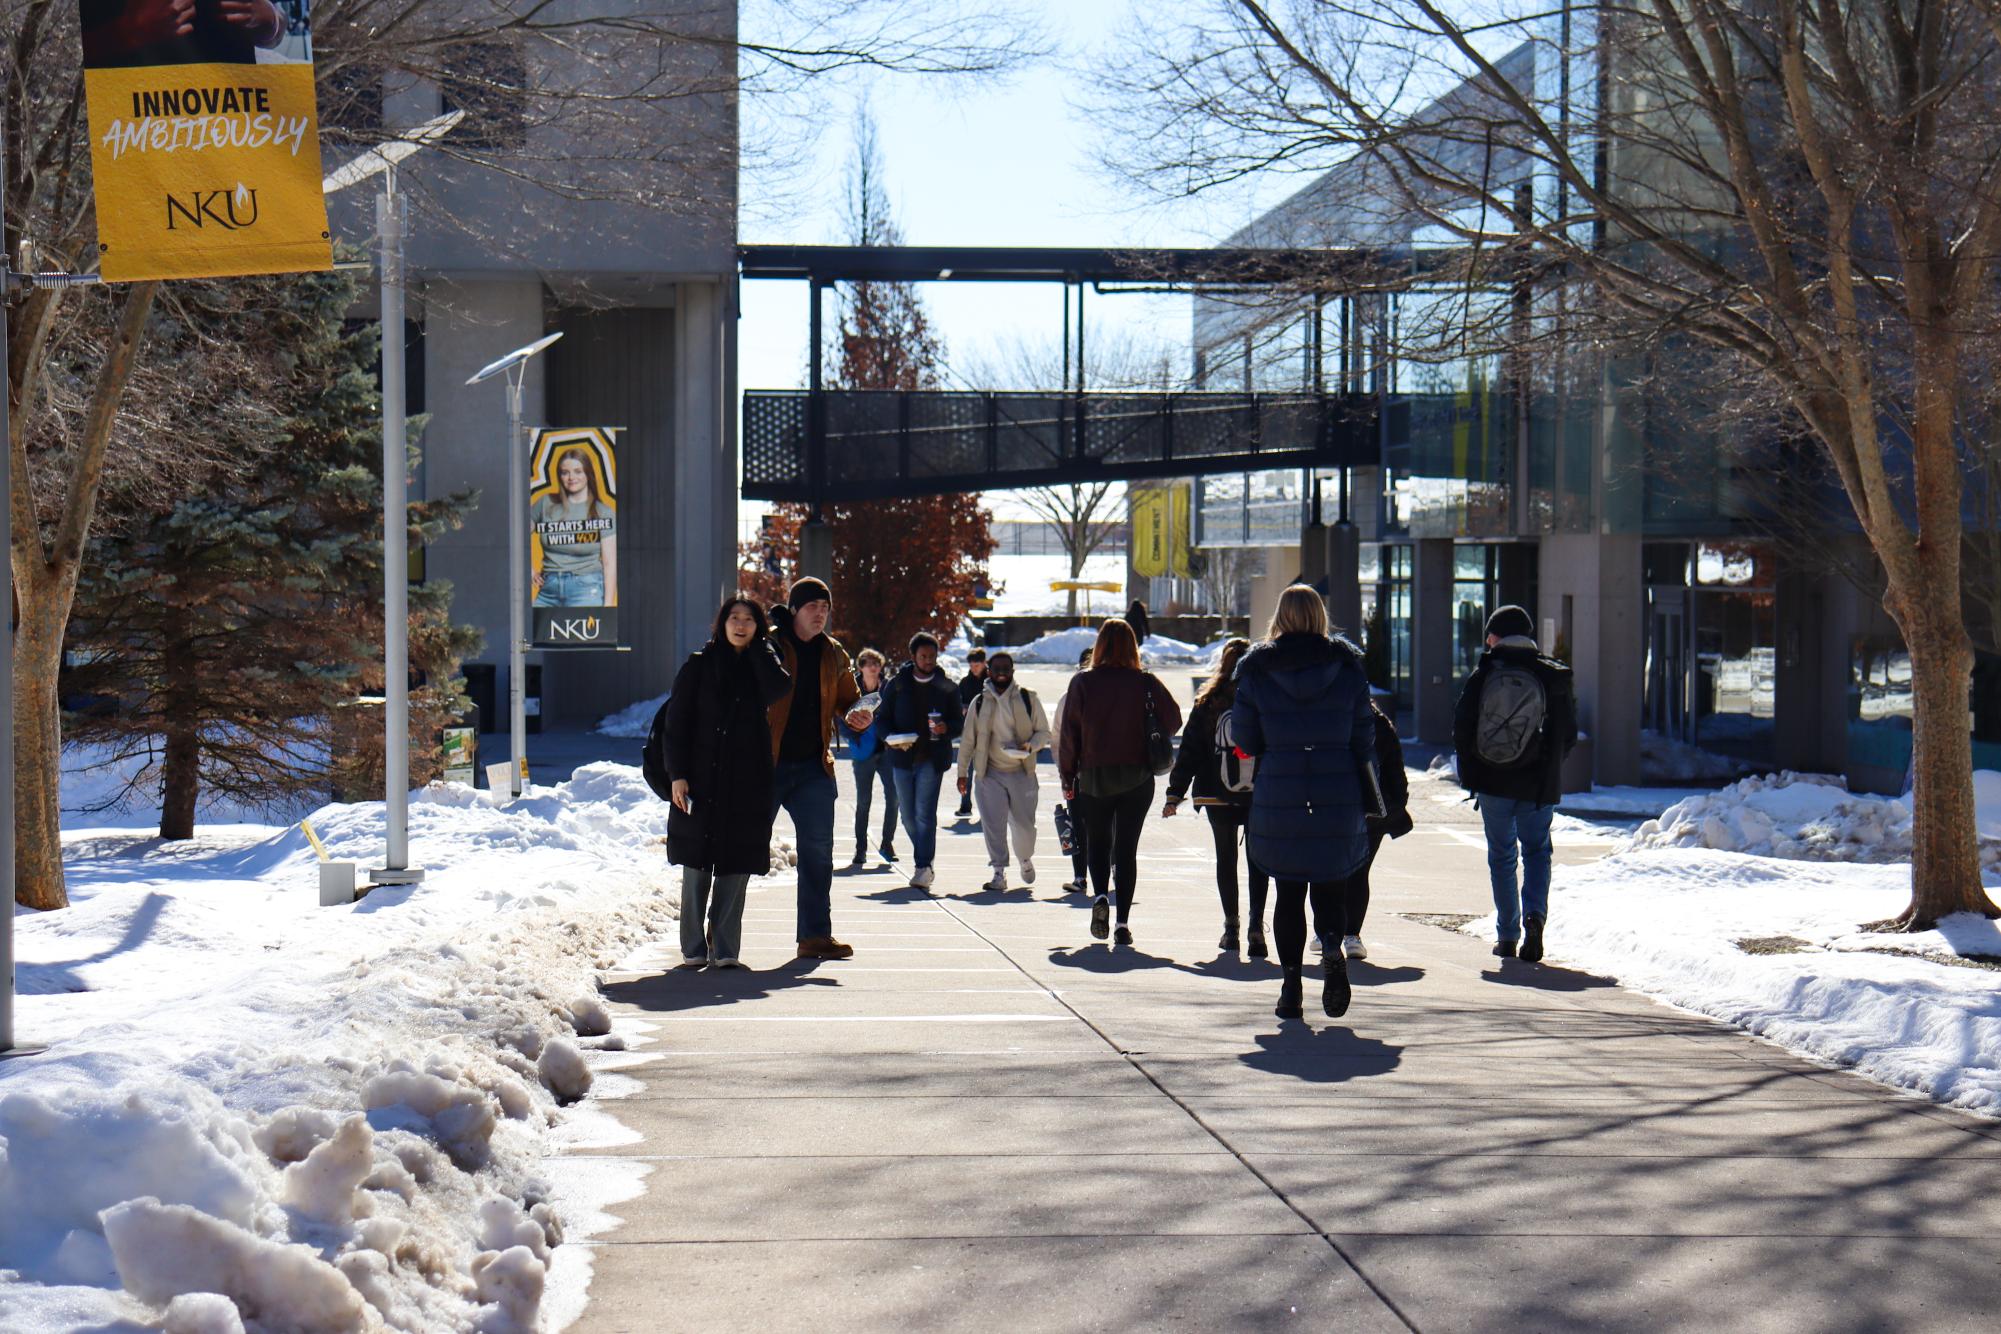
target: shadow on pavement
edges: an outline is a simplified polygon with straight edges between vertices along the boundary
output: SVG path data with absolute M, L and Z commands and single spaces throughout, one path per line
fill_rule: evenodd
M 906 882 L 888 888 L 857 896 L 860 901 L 890 904 L 907 904 L 933 901 L 934 896 L 929 890 L 910 885 Z
M 760 971 L 747 969 L 684 971 L 676 969 L 648 977 L 604 985 L 602 994 L 610 1001 L 653 1012 L 675 1012 L 733 1005 L 765 999 L 782 992 L 804 988 L 826 988 L 840 986 L 837 977 L 813 975 L 821 960 L 794 959 L 774 969 Z
M 1094 942 L 1089 945 L 1053 948 L 1050 952 L 1050 963 L 1100 974 L 1119 974 L 1152 969 L 1164 969 L 1220 979 L 1248 981 L 1269 981 L 1281 974 L 1276 962 L 1245 959 L 1235 954 L 1224 953 L 1194 965 L 1152 955 L 1133 946 L 1113 946 Z
M 1412 965 L 1385 967 L 1360 960 L 1349 960 L 1347 967 L 1348 976 L 1352 984 L 1358 986 L 1383 986 L 1415 982 L 1425 977 L 1426 969 Z
M 1026 903 L 1034 900 L 1033 889 L 1024 885 L 1016 885 L 1005 891 L 997 891 L 986 887 L 974 893 L 947 896 L 955 902 L 973 905 L 994 905 L 1008 903 Z
M 1483 980 L 1499 984 L 1555 992 L 1575 992 L 1616 987 L 1615 979 L 1545 964 L 1527 964 L 1511 959 L 1500 959 L 1482 973 Z
M 1255 1035 L 1259 1050 L 1240 1054 L 1239 1061 L 1254 1069 L 1317 1083 L 1338 1083 L 1390 1072 L 1400 1064 L 1402 1047 L 1355 1035 L 1352 1029 L 1336 1025 L 1315 1030 L 1305 1021 L 1281 1021 L 1278 1033 Z M 1310 993 L 1306 1000 L 1310 1013 L 1318 998 Z

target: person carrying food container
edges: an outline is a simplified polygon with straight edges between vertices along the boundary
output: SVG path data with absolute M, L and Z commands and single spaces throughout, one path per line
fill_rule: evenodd
M 928 889 L 933 885 L 939 795 L 944 771 L 952 766 L 952 741 L 962 731 L 963 717 L 956 685 L 938 666 L 940 642 L 928 632 L 918 632 L 909 642 L 910 659 L 882 691 L 881 710 L 898 802 L 913 848 L 912 888 Z
M 887 748 L 882 742 L 885 731 L 879 710 L 886 666 L 885 657 L 875 648 L 864 648 L 856 657 L 856 680 L 862 694 L 851 717 L 865 715 L 871 720 L 867 726 L 855 728 L 847 718 L 841 723 L 850 736 L 850 752 L 856 789 L 854 825 L 855 848 L 851 867 L 865 866 L 869 827 L 875 789 L 879 781 L 885 798 L 879 854 L 884 862 L 896 862 L 893 839 L 897 826 L 898 805 Z
M 1023 884 L 1033 884 L 1036 874 L 1032 859 L 1036 844 L 1035 823 L 1039 792 L 1036 755 L 1054 743 L 1041 701 L 1030 688 L 1015 682 L 1013 655 L 997 651 L 988 662 L 984 688 L 972 699 L 959 752 L 958 781 L 959 791 L 976 799 L 992 874 L 987 889 L 1006 892 L 1010 833 Z

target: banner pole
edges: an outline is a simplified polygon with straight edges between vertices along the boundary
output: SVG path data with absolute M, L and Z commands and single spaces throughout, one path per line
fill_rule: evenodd
M 384 188 L 377 198 L 378 236 L 380 255 L 380 328 L 382 407 L 385 791 L 386 853 L 384 867 L 368 874 L 374 884 L 407 884 L 422 881 L 424 873 L 408 866 L 409 725 L 407 449 L 405 347 L 406 287 L 405 283 L 402 198 L 396 191 L 396 169 L 392 164 L 384 174 Z
M 530 520 L 525 503 L 525 461 L 523 448 L 522 397 L 527 364 L 525 358 L 509 374 L 509 478 L 510 658 L 511 795 L 521 796 L 526 763 L 525 720 L 526 676 L 525 652 L 527 633 L 525 622 L 528 591 L 526 556 Z

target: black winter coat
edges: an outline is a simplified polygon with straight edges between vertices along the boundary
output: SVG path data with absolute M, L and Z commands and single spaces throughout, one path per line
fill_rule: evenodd
M 1276 879 L 1317 882 L 1340 880 L 1366 864 L 1369 842 L 1364 819 L 1374 800 L 1365 787 L 1376 756 L 1376 724 L 1359 651 L 1345 641 L 1295 632 L 1252 648 L 1239 666 L 1232 724 L 1237 747 L 1258 760 L 1247 839 L 1251 860 Z
M 1564 664 L 1540 654 L 1526 637 L 1519 644 L 1504 640 L 1498 647 L 1486 650 L 1460 696 L 1455 712 L 1454 737 L 1460 783 L 1467 791 L 1552 806 L 1562 799 L 1562 763 L 1577 741 L 1577 715 L 1571 670 Z M 1535 762 L 1513 769 L 1494 768 L 1481 761 L 1476 748 L 1480 692 L 1496 661 L 1528 666 L 1544 687 L 1546 710 L 1540 754 Z
M 915 733 L 919 739 L 913 747 L 889 750 L 891 767 L 908 770 L 925 761 L 942 772 L 953 764 L 953 740 L 963 731 L 964 715 L 957 684 L 940 670 L 927 682 L 917 682 L 914 665 L 906 663 L 883 688 L 880 715 L 885 718 L 884 735 Z M 946 730 L 943 738 L 934 738 L 930 733 L 929 712 L 939 711 Z
M 1413 830 L 1414 822 L 1408 810 L 1409 790 L 1400 738 L 1392 719 L 1373 703 L 1371 707 L 1375 717 L 1375 749 L 1378 773 L 1386 815 L 1380 818 L 1372 814 L 1368 818 L 1368 827 L 1372 835 L 1386 834 L 1389 838 L 1399 838 Z
M 725 642 L 713 641 L 689 658 L 677 676 L 668 706 L 664 744 L 669 779 L 689 781 L 692 812 L 669 807 L 667 853 L 672 864 L 728 874 L 766 874 L 770 869 L 770 845 L 773 822 L 774 768 L 767 708 L 790 690 L 791 681 L 770 641 L 761 639 L 739 654 Z
M 1249 808 L 1253 794 L 1233 792 L 1222 787 L 1215 741 L 1217 725 L 1235 699 L 1233 693 L 1225 703 L 1213 699 L 1195 704 L 1182 731 L 1176 759 L 1168 779 L 1167 800 L 1179 802 L 1191 793 L 1198 803 Z

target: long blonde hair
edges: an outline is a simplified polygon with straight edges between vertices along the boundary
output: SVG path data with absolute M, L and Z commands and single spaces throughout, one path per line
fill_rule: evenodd
M 1305 584 L 1293 584 L 1283 591 L 1268 627 L 1267 638 L 1274 640 L 1287 633 L 1308 633 L 1324 638 L 1329 636 L 1330 623 L 1325 601 L 1317 591 Z

